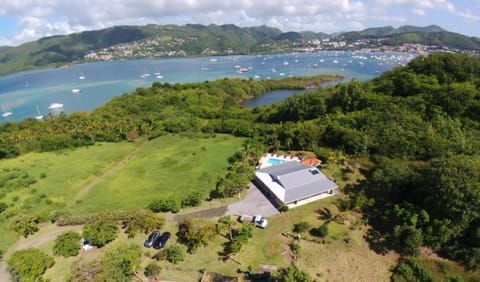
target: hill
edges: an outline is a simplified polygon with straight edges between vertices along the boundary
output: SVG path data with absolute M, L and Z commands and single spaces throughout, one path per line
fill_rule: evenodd
M 337 47 L 345 45 L 324 45 L 320 40 L 328 38 L 332 41 L 345 41 L 350 44 L 359 40 L 372 40 L 371 46 L 385 45 L 398 46 L 407 43 L 414 43 L 465 50 L 480 50 L 480 39 L 446 31 L 440 27 L 434 25 L 423 27 L 410 26 L 370 28 L 362 31 L 349 32 L 333 35 L 308 31 L 300 32 L 283 32 L 279 29 L 265 26 L 249 27 L 239 27 L 231 24 L 223 25 L 211 25 L 188 24 L 183 26 L 171 25 L 157 25 L 152 24 L 143 26 L 119 26 L 93 31 L 88 31 L 66 35 L 47 37 L 15 47 L 0 47 L 0 75 L 20 71 L 50 66 L 60 66 L 87 60 L 107 60 L 175 56 L 250 54 L 297 51 L 307 48 L 321 49 L 338 48 L 361 48 L 353 43 L 346 47 Z M 360 47 L 369 47 L 368 44 Z
M 383 45 L 398 46 L 404 44 L 421 44 L 442 47 L 453 48 L 463 50 L 480 50 L 480 39 L 476 37 L 470 37 L 456 33 L 447 31 L 436 25 L 432 25 L 424 27 L 410 26 L 407 25 L 396 28 L 390 26 L 375 28 L 371 28 L 360 31 L 355 31 L 342 33 L 335 37 L 337 40 L 345 40 L 351 42 L 363 39 L 381 39 Z

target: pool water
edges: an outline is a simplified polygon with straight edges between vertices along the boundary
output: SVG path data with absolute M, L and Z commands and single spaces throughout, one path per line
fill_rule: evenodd
M 275 165 L 279 165 L 284 163 L 285 161 L 285 160 L 273 158 L 270 158 L 266 161 L 270 164 Z

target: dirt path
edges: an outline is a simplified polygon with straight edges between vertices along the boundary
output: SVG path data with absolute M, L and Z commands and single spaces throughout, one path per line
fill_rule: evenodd
M 130 153 L 120 161 L 110 168 L 105 171 L 101 176 L 97 177 L 90 182 L 81 189 L 74 198 L 66 207 L 69 207 L 75 204 L 79 200 L 83 198 L 93 188 L 104 181 L 110 176 L 122 169 L 124 167 L 137 156 L 138 152 L 145 147 L 148 143 L 148 141 L 143 141 L 135 150 Z

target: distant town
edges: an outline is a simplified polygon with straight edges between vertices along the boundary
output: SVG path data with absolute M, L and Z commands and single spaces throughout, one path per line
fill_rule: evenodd
M 84 59 L 88 61 L 107 61 L 119 59 L 145 58 L 166 57 L 181 57 L 195 55 L 202 55 L 207 56 L 239 54 L 239 52 L 231 48 L 223 49 L 205 48 L 199 53 L 190 51 L 183 47 L 187 45 L 195 44 L 199 39 L 195 37 L 190 37 L 186 39 L 178 38 L 173 38 L 169 36 L 163 36 L 155 38 L 113 45 L 113 46 L 96 50 L 90 50 L 84 55 Z M 403 52 L 423 54 L 438 51 L 475 53 L 475 51 L 468 51 L 455 48 L 443 47 L 432 45 L 405 43 L 394 46 L 383 43 L 387 38 L 360 39 L 353 41 L 341 40 L 326 38 L 327 39 L 300 40 L 281 45 L 274 42 L 263 44 L 260 46 L 272 53 L 293 52 L 314 52 L 327 50 L 346 51 L 360 51 L 381 52 L 386 51 Z

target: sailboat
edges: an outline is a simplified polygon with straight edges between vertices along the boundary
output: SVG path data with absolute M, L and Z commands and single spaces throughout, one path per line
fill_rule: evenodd
M 80 77 L 79 75 L 78 79 L 81 80 L 87 79 L 86 78 L 83 73 L 84 72 L 80 72 Z
M 43 116 L 39 110 L 38 104 L 36 107 L 37 113 L 37 115 L 35 117 L 36 120 L 42 120 L 44 116 Z
M 13 114 L 11 113 L 13 112 L 8 111 L 8 107 L 3 103 L 2 104 L 2 111 L 3 109 L 2 117 L 6 118 L 7 117 Z

